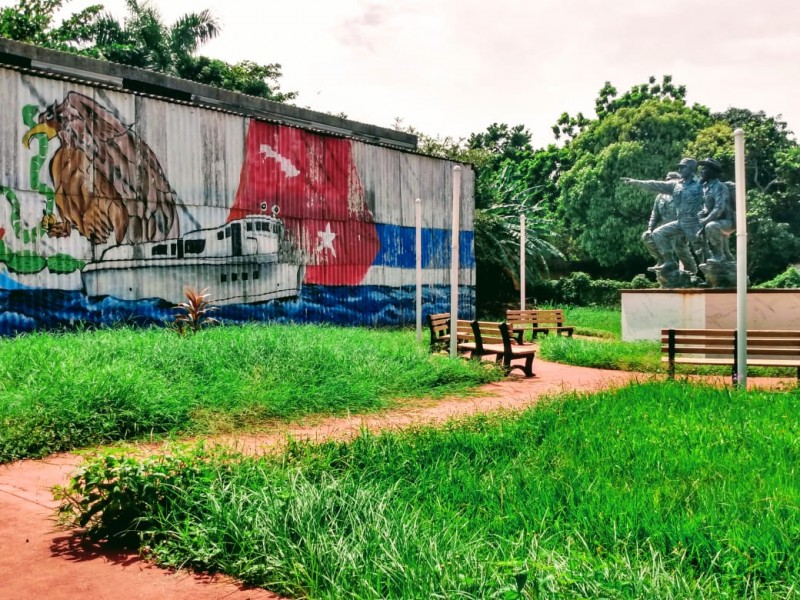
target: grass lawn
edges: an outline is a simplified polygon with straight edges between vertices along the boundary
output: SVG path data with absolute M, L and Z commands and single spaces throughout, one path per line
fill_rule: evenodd
M 0 340 L 0 463 L 120 440 L 157 436 L 223 432 L 264 427 L 277 420 L 289 420 L 312 414 L 341 414 L 376 411 L 396 404 L 406 398 L 431 397 L 466 392 L 474 386 L 503 377 L 499 369 L 427 353 L 427 347 L 417 344 L 414 332 L 374 330 L 314 325 L 250 325 L 209 328 L 194 335 L 181 336 L 168 329 L 113 329 L 65 334 L 34 334 Z
M 796 472 L 800 456 L 800 395 L 795 392 L 739 392 L 678 383 L 651 383 L 589 396 L 572 395 L 546 402 L 521 414 L 477 417 L 442 428 L 362 436 L 351 443 L 294 444 L 276 457 L 246 458 L 197 451 L 143 460 L 106 456 L 91 462 L 66 495 L 65 513 L 82 519 L 96 538 L 132 542 L 162 564 L 224 572 L 291 597 L 304 598 L 790 598 L 800 597 L 800 481 Z

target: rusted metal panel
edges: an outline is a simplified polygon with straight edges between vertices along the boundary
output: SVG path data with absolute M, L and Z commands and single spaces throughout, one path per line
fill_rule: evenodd
M 425 313 L 445 311 L 449 305 L 451 207 L 454 163 L 438 159 L 192 105 L 22 73 L 0 67 L 0 100 L 6 106 L 0 129 L 0 334 L 79 323 L 108 324 L 121 320 L 145 323 L 168 321 L 186 286 L 209 289 L 224 321 L 264 320 L 323 321 L 372 325 L 414 323 L 415 199 L 423 202 L 423 296 Z M 473 172 L 462 164 L 460 283 L 464 314 L 474 312 Z

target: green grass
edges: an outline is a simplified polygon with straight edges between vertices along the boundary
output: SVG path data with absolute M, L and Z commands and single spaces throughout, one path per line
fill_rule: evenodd
M 464 391 L 473 386 L 502 377 L 497 369 L 427 353 L 427 348 L 416 343 L 413 332 L 385 331 L 313 325 L 216 327 L 183 337 L 164 329 L 115 329 L 56 335 L 35 334 L 0 340 L 0 463 L 124 439 L 139 439 L 154 435 L 207 433 L 261 427 L 272 421 L 296 419 L 309 414 L 338 414 L 373 411 L 388 407 L 402 398 L 431 397 Z
M 76 509 L 96 537 L 117 539 L 126 530 L 160 563 L 223 572 L 292 597 L 317 598 L 795 598 L 800 597 L 800 487 L 796 470 L 800 457 L 800 394 L 732 391 L 674 383 L 637 385 L 591 396 L 569 396 L 518 414 L 478 417 L 440 429 L 362 436 L 351 443 L 293 444 L 281 455 L 256 459 L 197 452 L 140 461 L 105 457 L 90 464 L 69 493 L 66 514 Z
M 621 339 L 621 309 L 597 307 L 572 307 L 565 309 L 565 320 L 567 324 L 573 324 L 576 328 L 576 334 L 596 337 Z
M 666 368 L 661 363 L 660 343 L 652 341 L 624 342 L 617 340 L 573 338 L 552 335 L 542 336 L 537 339 L 540 349 L 538 355 L 545 360 L 587 367 L 645 372 L 665 372 Z

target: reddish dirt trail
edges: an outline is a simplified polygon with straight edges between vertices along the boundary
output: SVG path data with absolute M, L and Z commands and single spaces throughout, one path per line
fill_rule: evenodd
M 64 454 L 37 461 L 21 461 L 0 467 L 0 598 L 11 600 L 246 600 L 278 600 L 278 596 L 260 589 L 246 589 L 230 579 L 163 570 L 149 565 L 134 554 L 110 552 L 82 544 L 70 533 L 56 529 L 53 518 L 55 505 L 51 490 L 53 486 L 66 484 L 70 474 L 82 459 L 76 454 Z M 513 376 L 506 380 L 484 386 L 485 396 L 465 399 L 447 399 L 437 402 L 427 401 L 400 409 L 373 415 L 326 419 L 313 424 L 290 425 L 270 435 L 216 438 L 212 442 L 230 445 L 249 453 L 259 453 L 278 446 L 289 435 L 297 439 L 348 439 L 364 428 L 374 431 L 440 423 L 456 417 L 499 410 L 518 410 L 535 403 L 540 397 L 570 390 L 593 391 L 622 385 L 634 379 L 647 380 L 647 375 L 584 368 L 537 361 L 535 366 L 537 377 L 529 380 Z M 750 385 L 788 385 L 792 380 L 751 380 Z

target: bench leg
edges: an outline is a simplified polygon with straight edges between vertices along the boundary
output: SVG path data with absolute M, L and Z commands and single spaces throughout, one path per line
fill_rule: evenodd
M 536 376 L 533 372 L 532 368 L 534 357 L 533 353 L 525 356 L 525 365 L 511 365 L 511 357 L 506 357 L 503 362 L 504 370 L 507 376 L 513 369 L 521 369 L 527 378 Z
M 535 376 L 532 370 L 532 366 L 534 358 L 534 355 L 530 355 L 526 357 L 525 364 L 523 371 L 526 377 L 533 377 Z

